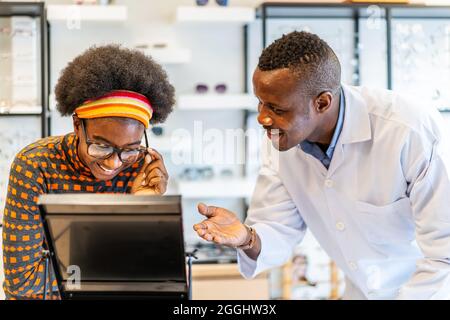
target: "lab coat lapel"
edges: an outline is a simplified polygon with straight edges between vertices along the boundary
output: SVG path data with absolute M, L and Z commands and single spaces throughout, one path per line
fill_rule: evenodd
M 325 166 L 318 160 L 311 155 L 306 153 L 302 150 L 300 146 L 298 146 L 296 151 L 299 157 L 301 157 L 301 161 L 302 161 L 309 164 L 310 165 L 315 167 L 322 177 L 326 177 L 327 175 L 327 170 Z
M 330 166 L 327 172 L 327 177 L 331 177 L 332 175 L 343 162 L 344 160 L 344 156 L 343 147 L 342 143 L 337 142 L 333 155 L 332 160 L 330 164 Z
M 371 131 L 371 125 L 366 103 L 364 100 L 362 95 L 354 87 L 343 85 L 343 89 L 345 102 L 345 109 L 344 122 L 341 134 L 337 142 L 328 172 L 328 178 L 332 175 L 344 161 L 346 156 L 345 149 L 345 145 L 348 144 L 370 140 L 372 136 Z

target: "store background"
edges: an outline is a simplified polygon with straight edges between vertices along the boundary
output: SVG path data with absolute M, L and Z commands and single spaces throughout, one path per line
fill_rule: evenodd
M 216 84 L 223 83 L 227 84 L 227 94 L 245 94 L 243 25 L 228 23 L 208 24 L 187 24 L 173 23 L 177 7 L 194 5 L 195 1 L 187 0 L 148 1 L 141 0 L 117 1 L 113 4 L 128 6 L 128 19 L 124 22 L 81 22 L 80 28 L 68 28 L 65 21 L 51 22 L 50 63 L 50 75 L 52 92 L 61 71 L 74 57 L 93 45 L 116 43 L 129 47 L 140 45 L 165 43 L 169 46 L 189 49 L 191 58 L 188 63 L 164 66 L 179 96 L 194 94 L 196 84 L 205 83 L 212 89 Z M 186 243 L 193 245 L 199 241 L 190 227 L 202 218 L 196 213 L 195 206 L 200 201 L 228 208 L 238 213 L 243 219 L 257 168 L 256 156 L 259 145 L 253 142 L 245 149 L 241 140 L 237 145 L 226 145 L 223 154 L 234 154 L 241 151 L 253 160 L 246 164 L 217 164 L 211 167 L 216 178 L 189 184 L 188 180 L 184 188 L 189 195 L 183 202 Z M 204 130 L 217 129 L 223 132 L 228 129 L 238 129 L 248 127 L 257 129 L 255 114 L 243 109 L 215 110 L 212 105 L 210 109 L 192 110 L 176 110 L 164 126 L 164 136 L 168 137 L 177 129 L 184 128 L 192 133 L 196 121 L 201 121 Z M 40 135 L 39 119 L 0 117 L 0 136 L 3 150 L 9 150 L 0 161 L 1 180 L 6 181 L 10 160 L 6 158 Z M 330 291 L 330 261 L 311 236 L 309 235 L 297 252 L 309 256 L 309 280 L 319 283 L 314 288 L 306 285 L 300 293 L 292 292 L 292 297 L 315 298 L 327 298 Z M 352 83 L 352 37 L 345 37 L 346 21 L 342 22 L 338 29 L 317 20 L 302 21 L 300 28 L 307 28 L 325 38 L 337 52 L 343 63 L 345 82 Z M 361 56 L 361 84 L 384 87 L 386 78 L 382 68 L 376 67 L 384 64 L 382 40 L 379 32 L 367 32 L 368 46 Z M 208 168 L 210 163 L 208 156 L 204 162 L 191 165 L 176 165 L 170 161 L 170 144 L 160 139 L 158 143 L 166 154 L 166 161 L 172 179 L 171 190 L 176 194 L 179 190 L 177 180 L 186 168 Z M 249 60 L 247 80 L 248 82 L 261 49 L 260 23 L 256 21 L 249 25 Z M 283 33 L 299 27 L 296 20 L 269 22 L 269 43 Z M 59 135 L 72 131 L 71 118 L 62 118 L 52 110 L 51 135 Z M 284 295 L 282 286 L 277 286 L 284 277 L 283 270 L 279 269 L 271 274 L 271 292 L 269 296 L 276 298 Z M 255 7 L 262 1 L 242 0 L 230 0 L 230 6 Z M 73 1 L 49 0 L 47 4 L 71 4 Z M 220 175 L 225 170 L 234 177 L 225 177 Z M 430 73 L 430 69 L 420 69 L 425 73 Z M 6 191 L 2 187 L 2 199 Z M 10 136 L 17 138 L 8 142 Z M 210 6 L 215 6 L 214 1 L 210 1 Z M 216 155 L 208 154 L 211 160 Z M 444 114 L 450 124 L 450 117 Z M 50 106 L 54 110 L 54 100 Z M 4 278 L 1 270 L 0 279 Z M 338 279 L 343 280 L 340 273 Z

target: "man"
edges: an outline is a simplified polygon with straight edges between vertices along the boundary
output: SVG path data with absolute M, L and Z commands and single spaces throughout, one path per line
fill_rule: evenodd
M 303 32 L 293 32 L 276 41 L 263 51 L 253 78 L 254 92 L 259 100 L 258 121 L 266 130 L 272 145 L 262 152 L 263 161 L 245 226 L 227 209 L 199 204 L 199 212 L 208 218 L 194 227 L 199 236 L 209 241 L 238 248 L 238 261 L 241 272 L 247 279 L 266 269 L 280 265 L 288 260 L 294 247 L 303 237 L 308 227 L 332 259 L 336 262 L 346 275 L 346 291 L 344 299 L 450 299 L 450 176 L 449 139 L 444 134 L 442 120 L 438 112 L 428 105 L 423 106 L 388 91 L 341 85 L 339 61 L 330 47 L 316 35 Z
M 73 116 L 74 132 L 63 136 L 45 138 L 24 148 L 16 157 L 11 167 L 7 198 L 4 213 L 3 246 L 5 277 L 4 290 L 8 299 L 42 299 L 44 288 L 44 262 L 41 255 L 42 250 L 46 245 L 43 239 L 43 228 L 37 205 L 39 195 L 50 193 L 107 193 L 162 194 L 166 191 L 168 176 L 161 154 L 147 147 L 141 147 L 141 143 L 149 124 L 165 121 L 174 104 L 174 90 L 162 68 L 151 59 L 138 52 L 115 46 L 104 46 L 90 49 L 72 61 L 62 73 L 55 90 L 60 114 Z M 49 280 L 52 286 L 47 296 L 60 297 L 52 271 Z

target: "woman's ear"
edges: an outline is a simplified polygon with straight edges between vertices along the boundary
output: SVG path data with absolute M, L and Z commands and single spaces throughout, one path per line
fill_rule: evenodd
M 81 132 L 81 120 L 75 115 L 72 116 L 73 122 L 74 131 L 77 137 L 80 138 Z

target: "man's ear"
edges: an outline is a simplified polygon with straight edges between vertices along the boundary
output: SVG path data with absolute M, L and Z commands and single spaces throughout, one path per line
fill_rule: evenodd
M 328 110 L 331 106 L 333 97 L 332 93 L 328 91 L 324 91 L 317 96 L 314 103 L 317 113 L 323 113 Z

